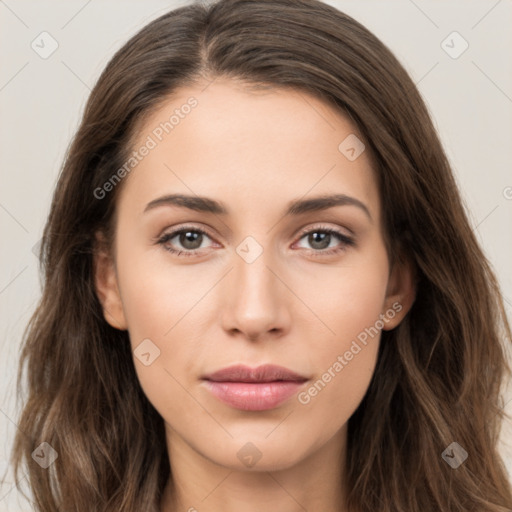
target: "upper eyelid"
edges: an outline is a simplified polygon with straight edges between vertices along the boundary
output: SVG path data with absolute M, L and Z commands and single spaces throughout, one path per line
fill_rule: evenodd
M 354 233 L 349 228 L 334 227 L 322 225 L 316 225 L 311 226 L 307 225 L 298 230 L 297 237 L 301 238 L 312 231 L 316 230 L 321 231 L 327 229 L 331 229 L 339 234 L 348 238 L 354 238 Z M 193 231 L 197 231 L 201 232 L 205 234 L 209 237 L 214 240 L 216 238 L 209 231 L 208 229 L 203 227 L 190 225 L 185 225 L 175 228 L 171 229 L 169 232 L 165 232 L 157 238 L 159 239 L 165 237 L 172 235 L 172 239 L 173 238 L 184 231 L 188 230 Z M 346 229 L 351 234 L 344 234 L 339 230 Z
M 174 237 L 182 232 L 189 230 L 190 231 L 197 231 L 205 234 L 213 239 L 215 238 L 206 228 L 197 226 L 190 226 L 186 225 L 181 227 L 171 229 L 167 232 L 165 231 L 157 238 L 161 238 L 166 236 L 170 236 Z

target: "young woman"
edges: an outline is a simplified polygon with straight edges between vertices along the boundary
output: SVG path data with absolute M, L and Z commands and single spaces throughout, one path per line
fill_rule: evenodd
M 196 4 L 172 11 L 147 25 L 112 58 L 92 92 L 57 185 L 40 252 L 45 276 L 43 296 L 26 332 L 18 376 L 20 389 L 25 369 L 29 387 L 12 456 L 16 473 L 25 465 L 37 511 L 253 511 L 266 509 L 285 511 L 404 512 L 451 511 L 505 512 L 512 509 L 512 491 L 496 446 L 503 413 L 500 386 L 509 371 L 503 344 L 512 341 L 497 283 L 472 231 L 441 144 L 415 84 L 385 45 L 352 18 L 315 0 L 222 0 L 207 6 Z

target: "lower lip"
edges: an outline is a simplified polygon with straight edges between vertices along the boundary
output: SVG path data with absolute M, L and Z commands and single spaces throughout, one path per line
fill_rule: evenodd
M 249 411 L 260 411 L 272 409 L 278 406 L 287 400 L 297 392 L 304 382 L 292 381 L 279 381 L 260 383 L 232 382 L 218 382 L 205 380 L 207 388 L 221 401 L 237 409 Z

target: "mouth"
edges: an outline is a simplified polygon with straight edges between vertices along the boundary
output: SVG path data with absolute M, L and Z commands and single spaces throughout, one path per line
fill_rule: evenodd
M 276 408 L 294 395 L 309 379 L 284 367 L 273 365 L 264 365 L 253 369 L 242 365 L 237 365 L 217 371 L 202 378 L 207 389 L 222 402 L 236 409 L 248 411 L 261 411 Z

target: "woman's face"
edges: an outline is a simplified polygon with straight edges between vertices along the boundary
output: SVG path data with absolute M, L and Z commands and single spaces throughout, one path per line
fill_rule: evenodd
M 233 81 L 218 79 L 208 86 L 182 88 L 144 123 L 134 147 L 136 163 L 126 174 L 118 202 L 114 266 L 110 266 L 106 255 L 97 257 L 96 286 L 109 324 L 129 332 L 137 375 L 145 394 L 165 421 L 170 452 L 185 445 L 214 463 L 231 468 L 281 469 L 294 465 L 334 441 L 343 445 L 347 422 L 365 395 L 375 367 L 381 330 L 396 327 L 410 304 L 410 275 L 403 269 L 390 269 L 382 232 L 379 195 L 369 156 L 354 125 L 323 102 L 307 94 L 284 89 L 250 92 Z M 279 375 L 268 374 L 266 381 L 240 383 L 244 375 L 231 374 L 232 382 L 212 384 L 205 376 L 237 364 L 253 368 L 269 364 L 282 366 L 303 378 L 276 383 Z M 182 195 L 188 198 L 171 202 L 170 195 Z

